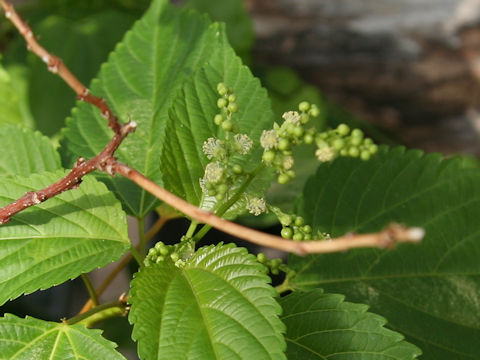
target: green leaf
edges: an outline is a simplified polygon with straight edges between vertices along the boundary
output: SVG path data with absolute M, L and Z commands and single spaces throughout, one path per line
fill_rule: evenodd
M 204 208 L 211 209 L 218 201 L 213 197 L 204 196 L 200 187 L 199 179 L 203 177 L 205 165 L 210 162 L 202 151 L 202 145 L 209 137 L 225 138 L 225 134 L 212 120 L 219 111 L 217 104 L 218 94 L 216 89 L 218 82 L 223 82 L 233 90 L 239 110 L 232 118 L 233 122 L 238 125 L 240 133 L 248 135 L 254 142 L 254 146 L 247 155 L 237 155 L 232 161 L 243 166 L 246 172 L 255 170 L 261 162 L 262 149 L 258 141 L 263 130 L 273 126 L 273 115 L 267 93 L 261 86 L 259 80 L 253 77 L 249 69 L 241 64 L 240 60 L 228 45 L 220 48 L 211 61 L 196 73 L 180 92 L 170 112 L 170 118 L 167 124 L 167 135 L 161 158 L 161 168 L 163 172 L 163 182 L 166 188 L 195 205 L 202 204 Z M 267 170 L 260 172 L 245 193 L 262 198 L 272 179 L 271 172 Z M 236 204 L 233 212 L 225 215 L 232 218 L 246 210 L 242 200 Z M 241 185 L 245 178 L 241 178 L 228 189 L 231 194 Z
M 18 126 L 18 125 L 5 124 L 0 126 L 0 141 L 3 151 L 0 155 L 0 175 L 16 175 L 27 176 L 31 174 L 57 170 L 61 168 L 59 155 L 49 139 L 43 136 L 38 132 Z
M 344 296 L 335 294 L 324 294 L 320 288 L 309 292 L 295 292 L 279 300 L 284 312 L 282 319 L 287 328 L 286 340 L 287 344 L 287 355 L 289 360 L 340 359 L 405 360 L 417 358 L 421 353 L 419 349 L 405 341 L 403 335 L 384 328 L 386 321 L 383 317 L 367 312 L 367 305 L 344 302 Z
M 284 353 L 285 345 L 282 334 L 284 327 L 278 318 L 281 308 L 274 299 L 275 291 L 268 284 L 269 280 L 263 267 L 244 249 L 229 245 L 220 245 L 200 248 L 183 268 L 175 267 L 170 260 L 141 270 L 133 281 L 129 300 L 132 304 L 129 319 L 134 325 L 133 338 L 138 341 L 139 356 L 143 359 L 256 359 L 285 359 Z
M 12 71 L 7 71 L 4 67 L 0 65 L 0 124 L 20 124 L 26 126 L 32 126 L 32 121 L 31 116 L 25 108 L 25 103 L 23 97 L 24 94 L 22 84 L 23 86 L 23 80 L 21 75 L 22 69 L 19 67 L 12 68 Z
M 290 264 L 298 273 L 292 284 L 297 289 L 323 288 L 327 291 L 345 294 L 348 300 L 369 304 L 374 312 L 386 317 L 391 328 L 404 334 L 424 351 L 424 359 L 477 359 L 480 352 L 480 262 L 480 173 L 478 169 L 465 167 L 461 160 L 444 160 L 438 155 L 424 155 L 419 151 L 406 151 L 401 148 L 383 150 L 368 162 L 345 158 L 321 166 L 305 187 L 301 209 L 306 221 L 319 230 L 337 236 L 349 231 L 362 232 L 378 231 L 391 221 L 425 227 L 426 238 L 418 245 L 405 244 L 388 251 L 364 249 L 342 254 L 319 255 L 302 258 L 291 256 Z
M 62 323 L 49 322 L 29 317 L 23 319 L 10 314 L 6 314 L 0 320 L 0 360 L 18 360 L 22 359 L 29 360 L 43 359 L 56 360 L 70 359 L 95 360 L 99 359 L 106 360 L 126 360 L 123 356 L 115 350 L 116 344 L 107 340 L 101 336 L 102 331 L 88 329 L 81 325 L 69 325 Z
M 161 182 L 160 157 L 162 144 L 165 138 L 165 127 L 171 103 L 185 81 L 191 77 L 195 70 L 204 65 L 214 53 L 222 38 L 219 24 L 211 25 L 207 19 L 193 12 L 180 9 L 162 0 L 152 1 L 151 8 L 126 36 L 101 70 L 98 81 L 93 81 L 91 87 L 93 93 L 104 96 L 116 114 L 126 121 L 130 118 L 138 123 L 136 132 L 128 136 L 116 153 L 119 159 L 133 167 L 157 183 Z M 63 132 L 66 147 L 73 156 L 70 161 L 79 156 L 90 157 L 98 153 L 112 137 L 112 133 L 108 128 L 105 120 L 96 109 L 88 104 L 78 103 L 72 114 L 74 118 L 67 120 L 67 129 Z M 122 178 L 104 177 L 103 179 L 122 201 L 124 207 L 129 213 L 138 217 L 144 216 L 159 203 L 156 199 L 127 180 Z
M 0 226 L 0 304 L 24 294 L 30 293 L 36 290 L 48 288 L 120 258 L 129 247 L 125 214 L 122 210 L 119 203 L 104 185 L 87 175 L 78 189 L 65 192 L 43 203 L 25 210 L 13 216 L 10 222 Z M 0 178 L 0 208 L 12 202 L 27 192 L 44 188 L 65 175 L 64 172 L 36 174 L 27 178 L 21 177 L 10 178 L 4 177 Z

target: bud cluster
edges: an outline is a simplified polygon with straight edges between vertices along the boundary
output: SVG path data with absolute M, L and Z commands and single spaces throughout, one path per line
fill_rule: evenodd
M 183 267 L 188 259 L 192 256 L 194 250 L 192 245 L 186 238 L 182 238 L 181 242 L 174 245 L 166 245 L 162 242 L 157 242 L 154 247 L 150 248 L 146 257 L 144 261 L 146 266 L 150 266 L 152 265 L 161 263 L 168 260 L 172 261 L 177 267 Z
M 369 160 L 371 156 L 377 152 L 378 148 L 371 139 L 365 138 L 363 132 L 359 129 L 355 129 L 351 130 L 347 124 L 340 124 L 337 128 L 325 132 L 319 133 L 315 136 L 315 143 L 317 147 L 316 155 L 320 162 L 327 162 L 332 160 L 338 156 L 359 158 L 363 160 Z
M 279 258 L 275 259 L 269 259 L 265 254 L 261 253 L 260 252 L 257 256 L 257 260 L 267 268 L 270 273 L 274 275 L 278 275 L 281 271 L 285 272 L 289 271 L 288 267 L 284 264 L 283 263 L 282 259 Z
M 206 156 L 211 162 L 206 165 L 205 170 L 204 177 L 200 179 L 200 185 L 204 194 L 208 196 L 214 196 L 219 202 L 228 196 L 228 191 L 236 179 L 244 174 L 244 168 L 240 165 L 231 163 L 231 158 L 234 154 L 247 155 L 253 146 L 253 142 L 248 135 L 238 133 L 238 126 L 232 122 L 232 115 L 238 111 L 238 107 L 235 94 L 223 83 L 217 84 L 217 91 L 220 96 L 217 101 L 217 104 L 220 109 L 220 113 L 216 114 L 213 121 L 224 130 L 226 135 L 224 140 L 211 137 L 204 142 L 202 149 Z
M 263 131 L 260 140 L 261 146 L 265 149 L 262 158 L 263 162 L 268 166 L 274 167 L 278 175 L 278 183 L 285 184 L 295 177 L 295 173 L 292 169 L 294 162 L 292 154 L 292 148 L 296 145 L 303 143 L 312 144 L 315 138 L 315 130 L 305 128 L 311 117 L 317 117 L 320 113 L 319 108 L 314 104 L 310 104 L 306 101 L 299 104 L 299 112 L 295 111 L 290 111 L 283 114 L 284 121 L 281 126 L 275 123 L 273 129 Z

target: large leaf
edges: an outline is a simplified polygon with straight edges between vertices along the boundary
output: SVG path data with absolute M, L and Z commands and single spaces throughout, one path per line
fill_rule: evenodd
M 221 37 L 221 28 L 216 24 L 211 25 L 207 19 L 195 13 L 177 8 L 163 0 L 154 0 L 149 10 L 125 37 L 101 70 L 98 81 L 92 82 L 91 88 L 94 93 L 104 96 L 115 112 L 124 120 L 131 119 L 138 123 L 137 131 L 126 139 L 117 152 L 119 159 L 125 162 L 156 182 L 161 182 L 160 153 L 165 134 L 165 128 L 169 108 L 173 99 L 185 81 L 215 53 L 214 49 L 218 46 Z M 105 120 L 96 109 L 88 104 L 79 103 L 73 113 L 73 118 L 67 121 L 68 128 L 63 132 L 66 139 L 65 144 L 70 153 L 76 156 L 92 156 L 98 153 L 112 137 Z M 103 179 L 122 201 L 126 210 L 131 214 L 137 216 L 144 216 L 158 203 L 156 199 L 127 180 L 120 178 L 103 177 Z
M 16 175 L 27 176 L 34 173 L 38 173 L 46 171 L 54 171 L 61 168 L 59 155 L 49 139 L 43 136 L 38 132 L 15 125 L 6 124 L 0 127 L 0 142 L 2 151 L 0 154 L 0 175 Z
M 65 192 L 43 203 L 25 210 L 13 216 L 10 222 L 0 226 L 0 304 L 17 297 L 23 293 L 27 294 L 39 289 L 45 289 L 118 259 L 125 252 L 129 245 L 125 214 L 122 210 L 119 203 L 103 184 L 88 175 L 78 189 Z M 26 192 L 41 189 L 51 184 L 65 174 L 61 172 L 34 175 L 30 177 L 0 178 L 0 206 L 4 206 L 18 198 Z
M 344 296 L 333 294 L 324 294 L 320 288 L 309 292 L 295 292 L 279 300 L 283 310 L 282 320 L 287 327 L 287 355 L 289 360 L 341 359 L 404 360 L 415 359 L 421 352 L 417 347 L 404 341 L 404 337 L 400 334 L 384 328 L 386 320 L 380 316 L 367 311 L 367 305 L 344 302 Z
M 106 340 L 101 335 L 101 331 L 88 329 L 81 325 L 69 325 L 61 323 L 49 322 L 29 317 L 23 319 L 7 313 L 4 317 L 0 318 L 0 360 L 41 360 L 45 359 L 54 360 L 72 359 L 81 360 L 126 360 L 123 356 L 115 350 L 116 344 Z
M 165 187 L 194 204 L 210 208 L 216 203 L 215 197 L 208 197 L 204 200 L 199 180 L 204 174 L 204 168 L 209 161 L 202 151 L 202 145 L 209 137 L 224 138 L 224 131 L 213 123 L 213 118 L 219 111 L 216 103 L 219 96 L 216 89 L 218 83 L 223 82 L 233 89 L 239 109 L 232 119 L 238 125 L 240 133 L 247 134 L 254 142 L 254 148 L 246 155 L 238 156 L 234 159 L 235 163 L 242 165 L 246 171 L 253 171 L 261 162 L 262 149 L 259 143 L 259 139 L 263 129 L 271 128 L 273 124 L 273 115 L 267 93 L 260 85 L 258 79 L 254 78 L 249 69 L 241 64 L 241 60 L 237 57 L 231 48 L 227 45 L 218 50 L 217 54 L 205 67 L 198 71 L 179 93 L 170 113 L 170 118 L 167 124 L 167 136 L 163 149 L 161 165 L 163 172 L 163 180 Z M 255 179 L 246 192 L 252 195 L 262 197 L 270 184 L 272 178 L 270 171 L 263 171 Z M 230 187 L 229 192 L 233 194 L 245 178 Z M 228 216 L 236 215 L 246 209 L 238 204 L 235 211 Z
M 28 126 L 32 126 L 32 120 L 30 115 L 27 110 L 26 112 L 24 99 L 21 96 L 25 94 L 22 91 L 22 79 L 20 75 L 21 69 L 20 67 L 15 67 L 11 73 L 4 69 L 2 65 L 0 67 L 0 124 L 10 123 L 11 124 L 20 124 Z
M 364 249 L 342 254 L 319 255 L 304 258 L 290 257 L 290 264 L 298 272 L 292 286 L 303 289 L 321 287 L 330 292 L 346 294 L 348 300 L 370 304 L 373 312 L 386 316 L 392 328 L 404 334 L 424 351 L 424 359 L 477 359 L 480 352 L 480 241 L 480 172 L 474 168 L 466 168 L 461 160 L 444 160 L 438 155 L 424 155 L 419 151 L 409 151 L 399 148 L 392 150 L 384 150 L 367 162 L 346 158 L 321 166 L 305 187 L 301 209 L 307 221 L 316 228 L 336 236 L 349 231 L 367 232 L 376 231 L 392 221 L 425 227 L 426 238 L 419 245 L 400 245 L 397 249 L 386 251 Z
M 220 245 L 201 248 L 187 263 L 184 268 L 177 268 L 170 261 L 142 269 L 134 278 L 129 300 L 132 304 L 129 319 L 134 325 L 133 336 L 138 342 L 139 354 L 142 359 L 225 359 L 285 359 L 284 353 L 285 345 L 282 334 L 284 327 L 278 318 L 281 309 L 274 299 L 275 291 L 268 284 L 269 280 L 260 264 L 242 248 L 237 248 L 232 245 Z

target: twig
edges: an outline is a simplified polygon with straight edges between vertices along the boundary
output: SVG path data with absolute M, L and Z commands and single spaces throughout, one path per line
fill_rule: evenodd
M 27 44 L 27 49 L 31 51 L 39 57 L 47 66 L 49 71 L 58 75 L 74 90 L 78 98 L 95 106 L 100 109 L 102 116 L 108 120 L 108 125 L 115 133 L 119 133 L 121 126 L 117 118 L 108 106 L 104 99 L 89 93 L 89 90 L 73 75 L 60 58 L 50 53 L 38 43 L 31 29 L 19 15 L 8 1 L 4 0 L 0 0 L 0 4 L 4 10 L 6 18 L 10 20 L 24 38 Z
M 90 301 L 92 302 L 93 306 L 97 306 L 98 304 L 98 299 L 94 288 L 90 279 L 87 274 L 83 273 L 85 274 L 81 274 L 81 277 L 84 282 L 85 286 L 86 287 L 90 297 Z
M 255 230 L 218 217 L 212 213 L 202 210 L 169 192 L 127 165 L 116 162 L 111 165 L 113 173 L 118 173 L 128 178 L 159 199 L 172 206 L 196 221 L 209 224 L 214 227 L 227 233 L 259 245 L 277 249 L 300 255 L 304 255 L 312 253 L 326 253 L 343 251 L 355 248 L 365 247 L 388 248 L 392 247 L 398 242 L 418 242 L 424 237 L 424 230 L 420 228 L 409 228 L 393 223 L 381 232 L 369 234 L 351 234 L 326 241 L 313 241 L 297 242 Z

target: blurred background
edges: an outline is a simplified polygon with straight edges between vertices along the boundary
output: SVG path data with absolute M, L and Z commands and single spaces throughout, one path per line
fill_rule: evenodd
M 451 156 L 463 156 L 474 163 L 480 151 L 480 0 L 182 0 L 173 0 L 174 4 L 208 13 L 212 20 L 225 21 L 230 42 L 244 61 L 269 90 L 273 107 L 279 118 L 284 111 L 295 109 L 299 101 L 306 100 L 318 104 L 323 111 L 318 126 L 334 126 L 341 122 L 361 128 L 379 143 L 408 146 Z M 149 0 L 26 0 L 14 2 L 44 46 L 60 57 L 84 83 L 89 84 L 116 44 L 148 7 Z M 60 131 L 75 102 L 75 97 L 62 81 L 46 71 L 44 64 L 25 50 L 24 43 L 8 21 L 0 20 L 0 49 L 3 65 L 11 77 L 16 94 L 26 99 L 22 109 L 28 126 L 33 126 L 58 142 Z M 88 298 L 82 282 L 77 279 L 52 289 L 25 296 L 0 307 L 0 313 L 9 312 L 55 321 L 76 314 Z M 112 319 L 104 325 L 106 337 L 118 343 L 122 352 L 130 359 L 136 359 L 135 345 L 131 341 L 127 319 Z M 316 169 L 314 162 L 298 162 L 297 176 L 292 191 L 285 193 L 280 205 L 285 210 L 291 210 L 295 191 L 302 188 L 305 180 Z M 135 269 L 133 265 L 117 278 L 102 299 L 111 300 L 128 291 L 128 282 Z M 168 243 L 184 234 L 186 222 L 182 220 L 169 221 L 156 238 Z M 243 223 L 278 233 L 280 228 L 268 217 L 240 219 Z M 208 237 L 212 240 L 237 241 L 242 247 L 246 244 L 213 231 Z M 99 286 L 109 269 L 93 273 L 93 282 Z M 135 220 L 130 220 L 131 234 L 137 234 Z M 273 186 L 270 193 L 285 191 Z M 282 255 L 270 252 L 271 257 Z

